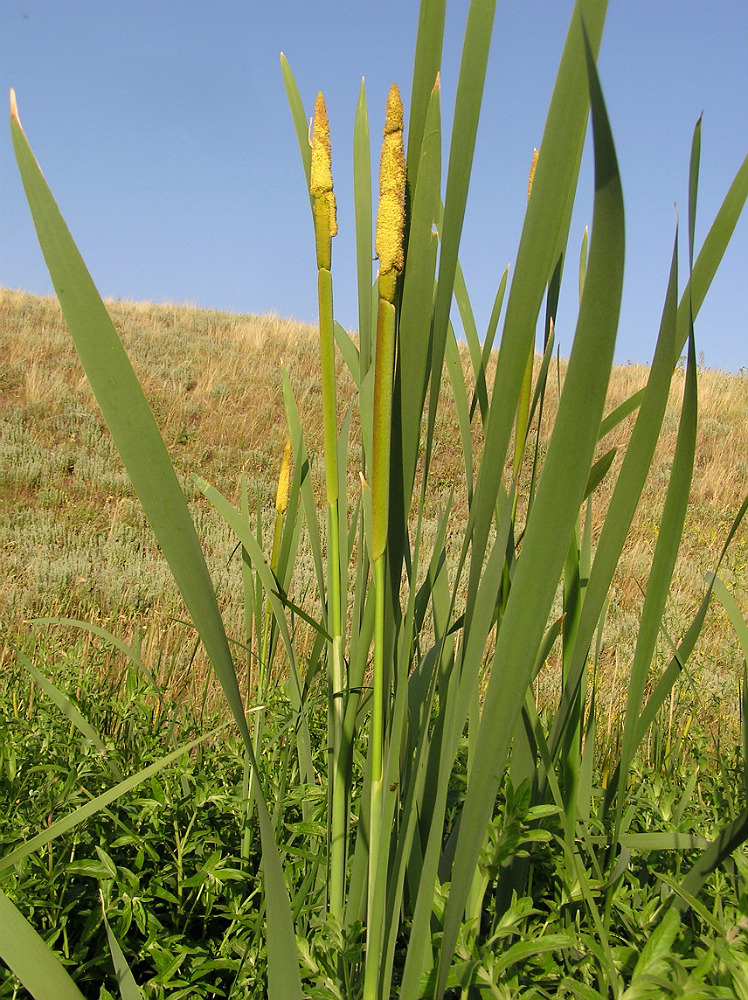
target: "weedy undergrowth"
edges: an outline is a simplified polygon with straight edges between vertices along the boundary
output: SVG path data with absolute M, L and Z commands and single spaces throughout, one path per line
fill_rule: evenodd
M 476 390 L 468 399 L 450 314 L 454 299 L 464 318 L 472 314 L 458 255 L 495 9 L 494 0 L 471 0 L 445 178 L 439 69 L 444 38 L 445 0 L 424 0 L 421 6 L 406 139 L 398 88 L 390 92 L 384 129 L 376 236 L 379 273 L 373 277 L 369 118 L 362 84 L 353 134 L 360 331 L 356 343 L 334 319 L 332 238 L 336 230 L 330 128 L 322 95 L 317 98 L 310 143 L 302 100 L 285 57 L 282 69 L 310 197 L 318 275 L 326 501 L 324 529 L 316 509 L 303 430 L 288 376 L 282 377 L 294 471 L 277 514 L 271 562 L 264 557 L 261 512 L 251 528 L 247 483 L 239 510 L 199 476 L 194 481 L 235 533 L 244 558 L 245 657 L 256 678 L 257 706 L 242 704 L 236 667 L 195 531 L 165 447 L 131 366 L 27 143 L 12 96 L 11 130 L 25 190 L 57 294 L 93 391 L 223 689 L 246 750 L 245 791 L 259 822 L 267 931 L 268 997 L 293 1000 L 308 989 L 368 999 L 507 994 L 501 979 L 518 959 L 576 950 L 574 912 L 584 912 L 596 935 L 578 996 L 622 995 L 649 982 L 705 882 L 748 837 L 746 804 L 708 842 L 668 832 L 648 835 L 630 831 L 631 771 L 635 756 L 693 652 L 718 575 L 719 559 L 692 624 L 681 636 L 667 636 L 663 616 L 681 537 L 694 465 L 697 416 L 697 367 L 693 324 L 748 194 L 746 157 L 697 256 L 694 243 L 701 123 L 694 129 L 688 201 L 688 281 L 679 302 L 677 230 L 647 386 L 606 414 L 606 398 L 621 302 L 625 237 L 621 179 L 596 64 L 607 4 L 601 0 L 579 0 L 574 9 L 528 193 L 526 216 L 511 284 L 503 276 L 482 345 L 471 322 L 465 322 Z M 609 761 L 604 786 L 595 785 L 595 668 L 601 648 L 616 639 L 606 628 L 607 595 L 654 455 L 673 375 L 685 346 L 687 358 L 677 444 L 643 602 L 617 760 Z M 287 786 L 262 768 L 263 704 L 275 661 L 282 657 L 293 720 L 291 749 L 301 787 L 322 783 L 327 795 L 327 828 L 308 822 L 306 875 L 289 895 L 280 820 Z M 541 457 L 531 433 L 541 419 L 567 255 L 571 211 L 590 114 L 595 178 L 593 217 L 579 257 L 576 329 L 550 442 Z M 685 872 L 667 882 L 649 943 L 633 968 L 620 969 L 612 939 L 613 897 L 636 851 L 694 851 Z M 460 538 L 452 538 L 448 497 L 433 545 L 425 551 L 421 520 L 430 494 L 439 400 L 445 377 L 450 380 L 459 419 L 469 513 Z M 72 979 L 6 896 L 0 953 L 29 989 L 79 997 Z M 553 843 L 554 877 L 568 918 L 564 929 L 511 944 L 504 929 L 541 879 L 542 868 L 525 846 Z M 591 512 L 615 454 L 597 452 L 600 439 L 632 413 L 635 424 L 594 547 Z M 322 613 L 318 619 L 288 596 L 303 521 L 310 540 Z M 353 414 L 337 412 L 336 364 L 343 360 L 356 384 L 362 468 L 349 471 L 346 448 Z M 556 643 L 562 650 L 562 696 L 549 717 L 540 719 L 531 691 Z M 325 677 L 328 769 L 318 774 L 311 735 L 316 676 Z M 334 942 L 323 980 L 310 944 L 321 926 Z M 301 661 L 293 630 L 301 620 L 314 631 L 313 647 Z M 543 363 L 532 383 L 535 334 L 543 305 Z M 673 648 L 669 664 L 651 676 L 661 633 Z M 124 997 L 135 992 L 111 937 Z M 504 315 L 492 385 L 486 369 Z M 519 504 L 520 471 L 530 465 L 530 489 Z M 748 507 L 747 496 L 725 541 L 723 554 Z M 356 471 L 361 488 L 352 496 L 347 475 Z M 14 859 L 38 847 L 38 839 L 12 852 Z M 496 807 L 500 793 L 505 803 L 504 828 Z

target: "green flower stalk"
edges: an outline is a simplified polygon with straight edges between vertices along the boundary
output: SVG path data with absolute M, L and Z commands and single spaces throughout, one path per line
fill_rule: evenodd
M 367 930 L 367 956 L 364 992 L 365 1000 L 374 1000 L 378 994 L 384 895 L 377 874 L 381 850 L 382 832 L 384 715 L 384 668 L 385 558 L 388 530 L 392 401 L 395 348 L 396 309 L 394 304 L 398 278 L 404 267 L 403 238 L 404 223 L 405 163 L 403 140 L 403 108 L 398 88 L 393 84 L 388 98 L 380 165 L 380 198 L 378 210 L 375 247 L 380 262 L 373 419 L 372 495 L 372 559 L 374 567 L 375 597 L 375 620 L 372 711 L 370 737 L 371 745 L 371 793 Z
M 311 142 L 310 192 L 312 196 L 318 275 L 318 284 L 325 461 L 328 504 L 336 503 L 338 498 L 336 397 L 331 260 L 332 237 L 337 234 L 336 206 L 332 180 L 330 132 L 324 97 L 320 92 L 316 100 Z
M 329 570 L 328 614 L 331 639 L 329 678 L 329 706 L 332 785 L 330 811 L 329 903 L 331 915 L 342 921 L 344 907 L 347 830 L 346 754 L 343 747 L 344 692 L 343 669 L 343 653 L 338 496 L 337 419 L 333 305 L 331 265 L 331 240 L 337 232 L 336 206 L 332 180 L 330 130 L 324 98 L 320 92 L 316 98 L 311 138 L 310 192 L 312 200 L 317 261 L 325 473 L 328 508 L 328 548 Z

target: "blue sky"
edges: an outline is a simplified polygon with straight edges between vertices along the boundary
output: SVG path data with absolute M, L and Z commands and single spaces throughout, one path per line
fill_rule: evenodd
M 361 78 L 365 77 L 375 161 L 389 84 L 399 83 L 407 108 L 418 13 L 418 0 L 318 0 L 108 0 L 3 0 L 0 4 L 0 85 L 16 89 L 21 121 L 99 290 L 105 297 L 185 303 L 231 311 L 277 314 L 315 322 L 316 272 L 309 202 L 278 61 L 282 50 L 291 64 L 309 115 L 318 89 L 324 91 L 330 116 L 340 232 L 333 245 L 336 317 L 349 329 L 357 324 L 352 199 L 352 127 Z M 661 314 L 678 206 L 685 238 L 689 152 L 694 123 L 704 110 L 697 235 L 698 247 L 748 149 L 748 4 L 741 0 L 610 0 L 599 68 L 622 173 L 627 225 L 626 278 L 616 361 L 650 363 Z M 517 252 L 532 148 L 539 144 L 573 0 L 499 0 L 461 256 L 479 327 L 484 331 L 500 276 Z M 696 324 L 697 347 L 707 366 L 732 371 L 748 367 L 748 211 L 744 213 Z M 0 286 L 50 294 L 51 287 L 24 198 L 6 125 L 0 140 Z M 467 0 L 453 0 L 449 4 L 441 89 L 446 128 L 454 100 Z M 586 155 L 571 232 L 570 253 L 575 260 L 585 224 L 591 222 L 591 158 Z M 575 318 L 575 280 L 570 266 L 557 327 L 562 354 L 569 354 Z M 688 256 L 681 240 L 682 273 Z

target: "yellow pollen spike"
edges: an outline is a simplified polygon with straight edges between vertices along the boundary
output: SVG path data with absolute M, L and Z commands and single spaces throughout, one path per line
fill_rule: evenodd
M 291 451 L 291 441 L 287 438 L 284 450 L 278 482 L 276 498 L 276 511 L 281 514 L 285 512 L 288 506 L 290 475 Z
M 380 199 L 377 220 L 375 247 L 380 263 L 379 288 L 380 296 L 391 302 L 394 298 L 397 275 L 402 272 L 404 264 L 403 241 L 405 181 L 406 177 L 403 138 L 403 105 L 397 85 L 393 85 L 388 96 L 384 135 L 380 164 Z
M 310 191 L 320 207 L 324 206 L 323 216 L 327 221 L 328 234 L 331 237 L 337 234 L 336 205 L 333 189 L 331 162 L 330 128 L 324 98 L 320 91 L 315 102 L 315 111 L 312 129 L 310 182 Z

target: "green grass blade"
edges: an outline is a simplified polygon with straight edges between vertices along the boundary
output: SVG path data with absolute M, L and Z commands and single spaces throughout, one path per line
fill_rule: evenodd
M 354 124 L 353 157 L 354 206 L 355 218 L 359 331 L 360 377 L 364 377 L 372 362 L 372 317 L 371 300 L 372 278 L 372 249 L 373 245 L 371 158 L 368 115 L 364 80 L 362 79 Z
M 572 948 L 575 941 L 566 933 L 551 933 L 515 943 L 508 948 L 497 958 L 492 968 L 492 975 L 496 975 L 515 963 L 521 963 L 530 957 L 552 951 L 559 951 Z
M 55 624 L 64 625 L 86 631 L 101 638 L 124 654 L 143 675 L 160 695 L 158 684 L 156 678 L 143 661 L 136 650 L 107 630 L 92 623 L 79 620 L 61 617 L 43 617 L 30 619 L 30 624 Z
M 187 506 L 157 426 L 119 338 L 36 161 L 16 116 L 12 116 L 11 129 L 16 157 L 42 250 L 69 329 L 97 401 L 136 491 L 223 688 L 228 703 L 252 761 L 256 765 L 231 654 L 208 571 Z M 301 986 L 288 898 L 270 821 L 262 796 L 257 800 L 262 839 L 270 933 L 268 937 L 269 994 L 273 1000 L 301 997 Z
M 599 433 L 599 440 L 603 438 L 629 415 L 635 411 L 641 404 L 645 396 L 646 390 L 646 386 L 632 395 L 607 415 L 601 423 Z
M 748 627 L 737 602 L 732 594 L 727 588 L 721 579 L 709 573 L 708 581 L 712 583 L 713 592 L 723 606 L 737 637 L 745 664 L 748 666 Z
M 689 257 L 689 271 L 693 270 L 695 222 L 698 186 L 698 180 L 701 146 L 701 128 L 702 116 L 700 116 L 695 126 L 692 141 L 689 172 L 688 229 Z
M 695 862 L 681 884 L 683 892 L 696 897 L 709 875 L 714 871 L 739 847 L 748 840 L 748 809 L 745 809 L 734 821 L 725 826 Z M 687 900 L 681 897 L 672 904 L 678 912 L 683 913 L 690 907 Z
M 407 185 L 412 194 L 416 189 L 420 165 L 419 158 L 425 133 L 430 97 L 435 86 L 441 63 L 446 9 L 446 0 L 422 0 L 420 6 L 411 94 L 411 104 L 408 130 L 407 167 Z
M 284 612 L 284 603 L 278 593 L 277 581 L 265 558 L 263 553 L 249 527 L 239 511 L 223 497 L 219 491 L 194 473 L 192 478 L 198 488 L 215 508 L 231 529 L 246 550 L 254 566 L 270 604 L 286 650 L 290 671 L 289 691 L 293 707 L 299 714 L 302 731 L 304 731 L 306 715 L 303 706 L 303 687 L 298 669 L 298 665 L 295 651 Z M 302 780 L 311 783 L 314 779 L 314 771 L 309 750 L 308 740 L 304 740 L 300 763 L 302 770 Z
M 300 416 L 287 371 L 284 367 L 282 373 L 284 402 L 289 432 L 292 442 L 295 469 L 299 470 L 301 499 L 308 530 L 308 536 L 312 552 L 318 589 L 324 609 L 326 591 L 324 565 L 320 540 L 321 536 L 309 466 L 309 457 L 306 449 Z
M 441 997 L 471 882 L 533 666 L 546 624 L 588 477 L 612 363 L 622 289 L 624 250 L 623 202 L 615 150 L 592 55 L 579 23 L 577 44 L 587 61 L 595 156 L 595 196 L 588 271 L 572 350 L 556 421 L 497 642 L 494 664 L 486 692 L 474 766 L 470 774 L 451 880 L 452 886 L 446 912 L 437 996 Z M 524 370 L 525 355 L 520 364 L 520 378 Z
M 399 327 L 402 332 L 399 341 L 398 380 L 396 391 L 400 416 L 399 428 L 402 482 L 393 485 L 405 497 L 411 497 L 418 455 L 422 416 L 428 382 L 427 370 L 438 241 L 434 228 L 439 219 L 441 172 L 441 123 L 440 90 L 435 86 L 430 94 L 423 145 L 419 152 L 418 186 L 413 190 L 407 252 L 407 264 L 404 276 Z M 397 460 L 397 449 L 393 439 L 393 449 Z M 403 372 L 407 372 L 407 380 L 403 381 Z
M 458 308 L 473 369 L 474 377 L 477 383 L 482 361 L 482 349 L 473 310 L 462 269 L 458 259 L 455 276 L 454 297 Z
M 16 657 L 31 674 L 43 692 L 59 709 L 62 713 L 81 734 L 87 740 L 100 751 L 105 754 L 106 748 L 97 730 L 92 726 L 72 703 L 65 694 L 58 689 L 19 649 L 13 645 Z M 123 774 L 119 773 L 117 777 L 121 779 Z
M 641 398 L 640 411 L 628 445 L 601 533 L 588 583 L 574 650 L 569 669 L 569 687 L 564 691 L 549 741 L 554 756 L 566 721 L 572 698 L 581 678 L 592 638 L 603 607 L 650 468 L 665 412 L 672 375 L 672 350 L 676 333 L 678 264 L 676 232 L 672 254 L 668 285 L 657 344 L 648 382 Z
M 255 593 L 254 580 L 251 563 L 246 550 L 242 549 L 242 587 L 243 603 L 244 637 L 246 647 L 247 691 L 251 690 L 251 684 L 253 657 L 253 621 L 257 624 L 257 647 L 259 651 L 260 641 L 259 631 L 261 627 L 262 617 L 260 595 Z M 249 507 L 248 486 L 246 477 L 242 476 L 241 481 L 241 505 L 242 515 L 249 524 Z
M 335 321 L 333 328 L 335 341 L 340 349 L 341 354 L 357 388 L 360 388 L 360 380 L 361 376 L 360 365 L 360 353 L 348 332 L 342 326 L 339 322 Z
M 629 766 L 636 748 L 635 738 L 644 701 L 644 690 L 662 619 L 680 543 L 693 473 L 697 427 L 697 396 L 695 347 L 692 335 L 690 341 L 681 420 L 667 493 L 645 597 L 634 656 L 629 678 L 620 766 L 620 772 L 625 786 Z M 616 827 L 621 820 L 624 796 L 620 796 L 616 812 Z
M 711 583 L 714 592 L 725 610 L 739 642 L 744 663 L 743 676 L 740 687 L 740 701 L 741 735 L 743 755 L 743 782 L 745 791 L 748 795 L 748 625 L 743 617 L 740 607 L 732 594 L 721 580 L 713 574 L 708 574 L 707 579 Z
M 289 485 L 288 503 L 284 516 L 284 522 L 277 569 L 277 576 L 285 593 L 289 591 L 299 548 L 303 524 L 303 518 L 299 516 L 299 510 L 301 503 L 301 486 L 304 470 L 301 466 L 294 465 L 293 472 Z
M 249 739 L 234 667 L 213 588 L 197 535 L 169 456 L 140 385 L 109 316 L 41 172 L 17 118 L 11 118 L 11 129 L 17 161 L 41 246 L 56 291 L 80 360 L 122 460 L 225 692 L 230 707 L 242 735 Z
M 595 758 L 595 737 L 596 731 L 595 708 L 595 691 L 593 685 L 591 700 L 585 727 L 584 743 L 579 772 L 576 806 L 577 816 L 585 825 L 589 825 L 591 809 Z
M 482 422 L 484 429 L 488 418 L 488 397 L 486 381 L 486 371 L 492 352 L 499 321 L 508 278 L 509 270 L 507 265 L 500 281 L 494 301 L 485 339 L 483 346 L 479 370 L 475 371 L 475 387 L 473 399 L 471 403 L 470 416 L 471 422 L 474 415 L 476 404 L 480 405 Z
M 585 134 L 589 107 L 586 64 L 582 39 L 581 16 L 582 12 L 594 56 L 599 47 L 607 4 L 597 1 L 576 4 L 560 64 L 540 148 L 540 153 L 517 256 L 516 268 L 510 291 L 493 388 L 491 412 L 486 431 L 485 454 L 492 456 L 490 462 L 481 464 L 468 529 L 472 533 L 475 554 L 468 591 L 468 607 L 476 588 L 482 553 L 485 549 L 515 416 L 520 389 L 532 343 L 543 296 L 558 257 L 558 244 L 577 179 L 581 145 Z
M 144 1000 L 144 994 L 138 986 L 117 940 L 111 928 L 106 915 L 103 896 L 100 891 L 102 914 L 115 972 L 120 990 L 121 1000 Z
M 612 448 L 597 460 L 590 470 L 588 480 L 583 499 L 586 500 L 595 491 L 607 474 L 612 464 L 617 452 L 617 448 Z
M 628 849 L 647 852 L 654 851 L 698 850 L 706 848 L 709 842 L 703 838 L 694 834 L 671 831 L 656 833 L 622 834 L 619 842 Z
M 455 279 L 459 246 L 463 224 L 490 43 L 497 0 L 472 0 L 469 9 L 459 75 L 445 194 L 437 288 L 432 339 L 431 383 L 425 465 L 428 470 L 432 447 L 444 353 Z
M 681 672 L 692 654 L 702 630 L 712 594 L 712 583 L 708 582 L 707 590 L 692 622 L 670 662 L 660 678 L 641 713 L 634 742 L 638 747 L 664 704 Z M 707 575 L 707 580 L 712 581 L 716 577 L 725 555 L 737 530 L 748 510 L 748 495 L 734 520 L 722 549 L 713 573 Z M 617 766 L 609 782 L 611 799 L 617 787 L 619 780 L 619 766 Z
M 309 125 L 299 91 L 289 64 L 285 56 L 281 52 L 281 71 L 299 147 L 306 180 L 306 190 L 310 192 L 311 182 L 311 151 Z M 312 202 L 312 197 L 310 193 L 310 206 Z
M 729 243 L 748 196 L 748 156 L 746 156 L 733 181 L 718 212 L 693 266 L 693 272 L 682 296 L 678 311 L 678 330 L 672 365 L 676 365 L 688 339 L 691 316 L 695 320 L 721 260 Z
M 196 739 L 182 745 L 152 764 L 114 786 L 50 825 L 37 835 L 0 858 L 0 873 L 6 871 L 21 860 L 75 827 L 111 804 L 159 772 L 198 745 L 216 735 L 224 729 L 225 725 L 206 733 Z
M 748 197 L 748 157 L 746 157 L 731 185 L 693 266 L 693 273 L 683 293 L 678 309 L 678 327 L 671 367 L 677 366 L 688 338 L 689 315 L 687 306 L 689 293 L 692 297 L 693 320 L 697 316 Z M 639 406 L 644 396 L 644 390 L 639 390 L 610 413 L 601 424 L 600 433 L 601 439 Z
M 672 951 L 673 944 L 680 928 L 680 917 L 674 910 L 670 909 L 665 914 L 658 926 L 645 943 L 634 969 L 631 980 L 631 994 L 637 996 L 637 980 L 641 977 L 670 971 L 670 964 L 667 960 Z
M 446 365 L 452 387 L 462 447 L 468 503 L 472 501 L 473 487 L 473 457 L 469 407 L 467 397 L 462 362 L 454 332 L 450 323 L 446 346 Z
M 59 959 L 47 944 L 16 908 L 6 894 L 0 888 L 0 956 L 36 1000 L 85 1000 Z
M 549 332 L 546 342 L 542 359 L 534 391 L 529 414 L 529 423 L 532 424 L 536 411 L 540 406 L 540 414 L 538 418 L 538 423 L 542 418 L 542 407 L 547 381 L 548 372 L 552 358 L 555 344 L 555 330 L 552 328 Z
M 743 786 L 746 797 L 748 797 L 748 662 L 744 665 L 743 676 L 740 691 L 741 735 L 743 759 Z

